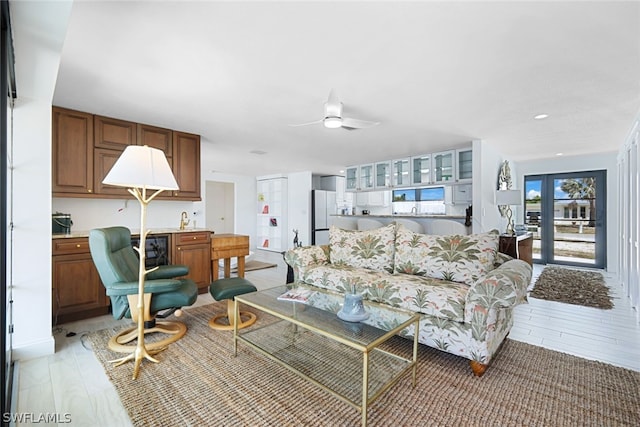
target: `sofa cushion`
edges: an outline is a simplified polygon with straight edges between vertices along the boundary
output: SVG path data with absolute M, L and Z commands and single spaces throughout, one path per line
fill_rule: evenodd
M 364 295 L 366 299 L 411 311 L 426 314 L 440 318 L 460 322 L 464 321 L 465 301 L 469 289 L 468 285 L 434 278 L 405 274 L 393 274 L 348 266 L 344 264 L 336 265 L 325 264 L 313 266 L 305 271 L 301 279 L 304 283 L 326 289 L 343 293 L 355 291 Z
M 395 230 L 395 225 L 394 223 L 376 229 L 359 231 L 353 230 L 344 230 L 331 225 L 329 235 L 330 263 L 338 265 L 343 264 L 348 266 L 368 269 L 376 271 L 384 271 L 393 273 Z
M 395 268 L 396 272 L 430 277 L 472 285 L 480 278 L 493 269 L 499 242 L 499 235 L 497 230 L 485 233 L 470 235 L 451 235 L 443 236 L 418 234 L 399 224 L 396 235 Z

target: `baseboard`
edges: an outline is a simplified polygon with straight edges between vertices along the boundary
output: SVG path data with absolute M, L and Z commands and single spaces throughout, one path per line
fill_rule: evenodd
M 27 345 L 12 348 L 12 360 L 26 360 L 44 356 L 54 354 L 55 352 L 55 340 L 53 336 L 46 339 L 30 343 Z

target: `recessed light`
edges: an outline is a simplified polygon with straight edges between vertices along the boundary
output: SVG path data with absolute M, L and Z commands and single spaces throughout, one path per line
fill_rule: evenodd
M 539 114 L 535 116 L 534 117 L 535 120 L 539 120 L 546 119 L 548 116 L 548 114 L 546 114 L 542 113 L 544 114 Z
M 562 152 L 558 152 L 557 154 L 556 152 L 556 156 L 561 156 L 564 154 Z

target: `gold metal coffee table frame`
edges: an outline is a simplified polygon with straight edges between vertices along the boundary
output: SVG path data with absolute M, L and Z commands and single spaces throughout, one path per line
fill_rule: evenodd
M 236 310 L 241 303 L 281 319 L 262 326 L 260 320 L 250 330 L 234 328 L 233 354 L 237 355 L 237 343 L 241 341 L 262 354 L 355 408 L 361 413 L 362 426 L 366 426 L 368 406 L 395 384 L 408 372 L 412 371 L 412 384 L 415 388 L 416 380 L 419 318 L 418 314 L 366 301 L 365 306 L 372 316 L 364 322 L 353 323 L 340 320 L 335 313 L 344 297 L 339 294 L 317 289 L 307 303 L 277 300 L 288 289 L 287 285 L 235 297 Z M 304 353 L 328 346 L 327 339 L 345 345 L 344 351 L 350 355 L 345 358 L 343 353 L 326 352 L 326 357 L 330 358 L 335 354 L 335 366 L 344 367 L 347 363 L 357 367 L 352 374 L 340 379 L 331 376 L 331 382 L 335 389 L 326 386 L 316 372 L 330 370 L 332 365 L 325 360 L 318 362 L 318 369 L 303 365 L 315 362 L 310 358 L 304 359 Z M 414 335 L 412 354 L 403 356 L 381 348 L 382 344 L 413 323 Z M 383 330 L 367 323 L 375 324 L 377 315 L 388 323 L 391 318 L 392 328 Z M 360 389 L 353 384 L 361 370 Z M 360 366 L 356 356 L 359 352 L 362 358 Z M 304 344 L 315 347 L 303 348 Z

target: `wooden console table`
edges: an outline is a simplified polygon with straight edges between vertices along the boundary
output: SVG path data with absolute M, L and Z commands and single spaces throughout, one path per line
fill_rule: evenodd
M 499 252 L 506 254 L 514 258 L 520 259 L 528 263 L 532 266 L 533 264 L 533 233 L 527 233 L 525 234 L 512 236 L 508 235 L 500 235 L 499 240 Z
M 229 234 L 213 234 L 211 237 L 211 252 L 212 276 L 213 282 L 219 278 L 219 260 L 224 259 L 224 278 L 230 277 L 231 271 L 231 257 L 237 257 L 238 271 L 238 277 L 244 277 L 245 269 L 245 256 L 249 256 L 249 236 L 245 235 Z

